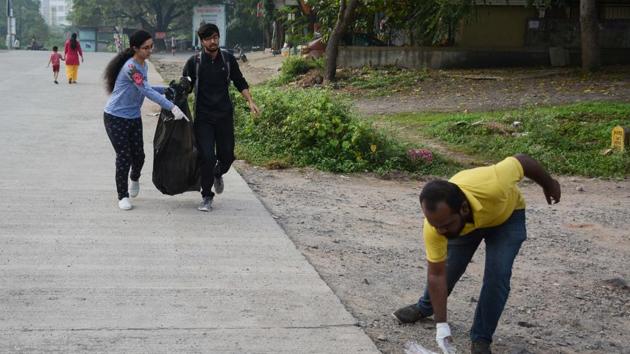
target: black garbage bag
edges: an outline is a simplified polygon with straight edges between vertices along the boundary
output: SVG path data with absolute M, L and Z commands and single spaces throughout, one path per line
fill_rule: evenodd
M 153 141 L 154 151 L 153 171 L 152 180 L 156 188 L 164 194 L 171 195 L 180 194 L 189 191 L 200 191 L 200 172 L 198 160 L 198 153 L 195 143 L 195 139 L 192 121 L 180 120 L 174 120 L 171 111 L 162 108 Z M 190 77 L 182 77 L 179 82 L 171 81 L 165 94 L 167 99 L 173 102 L 190 118 L 190 111 L 188 107 L 187 99 L 191 86 Z

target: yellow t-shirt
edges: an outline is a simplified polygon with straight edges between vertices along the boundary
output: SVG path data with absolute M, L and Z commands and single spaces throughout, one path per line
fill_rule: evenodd
M 515 157 L 509 157 L 494 165 L 461 171 L 452 177 L 449 181 L 459 186 L 465 195 L 473 212 L 473 223 L 466 223 L 460 235 L 465 235 L 477 229 L 497 226 L 505 222 L 512 214 L 516 210 L 525 208 L 525 202 L 517 185 L 524 177 L 524 172 L 521 164 Z M 427 260 L 434 263 L 445 261 L 447 257 L 447 238 L 439 233 L 425 218 L 423 229 Z

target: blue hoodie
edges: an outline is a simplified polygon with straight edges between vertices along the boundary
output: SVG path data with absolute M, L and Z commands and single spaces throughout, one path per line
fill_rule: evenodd
M 118 74 L 113 91 L 108 101 L 104 111 L 109 114 L 117 117 L 129 119 L 137 119 L 141 117 L 141 107 L 145 97 L 158 104 L 164 109 L 171 110 L 175 104 L 167 100 L 163 95 L 166 88 L 148 85 L 147 64 L 141 65 L 132 58 L 125 62 L 125 63 Z

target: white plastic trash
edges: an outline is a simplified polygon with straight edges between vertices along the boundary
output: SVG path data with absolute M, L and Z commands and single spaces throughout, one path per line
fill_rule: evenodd
M 405 343 L 404 349 L 404 353 L 407 354 L 439 354 L 437 353 L 427 349 L 420 344 L 414 341 L 409 341 Z
M 409 341 L 405 343 L 404 349 L 404 353 L 407 354 L 441 354 L 430 350 L 426 348 L 420 344 L 414 341 Z M 444 354 L 456 354 L 457 352 L 455 347 L 454 346 L 450 346 L 447 352 L 441 353 Z

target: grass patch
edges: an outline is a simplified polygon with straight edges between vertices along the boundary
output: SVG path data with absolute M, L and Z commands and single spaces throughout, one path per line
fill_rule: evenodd
M 501 112 L 479 113 L 441 113 L 401 114 L 375 118 L 389 121 L 395 125 L 404 125 L 409 129 L 413 129 L 421 136 L 437 139 L 454 149 L 462 151 L 485 160 L 495 161 L 517 153 L 526 153 L 542 162 L 550 171 L 556 174 L 622 178 L 630 175 L 630 153 L 615 153 L 608 156 L 602 155 L 602 151 L 610 147 L 612 128 L 617 125 L 630 126 L 630 104 L 619 103 L 596 102 L 554 107 L 525 109 Z
M 392 139 L 370 125 L 350 115 L 350 104 L 328 90 L 314 89 L 295 89 L 285 90 L 268 86 L 253 87 L 253 94 L 263 113 L 258 117 L 252 118 L 243 100 L 234 97 L 235 107 L 235 131 L 237 139 L 237 156 L 255 164 L 278 168 L 294 166 L 312 166 L 322 170 L 337 172 L 362 172 L 367 171 L 386 174 L 398 171 L 406 171 L 411 174 L 424 175 L 449 175 L 460 167 L 437 154 L 428 153 L 419 145 L 402 144 Z
M 342 87 L 361 91 L 361 95 L 368 95 L 373 97 L 390 95 L 399 92 L 409 92 L 414 90 L 421 81 L 425 80 L 428 75 L 427 70 L 410 70 L 393 67 L 381 69 L 368 67 L 358 69 L 345 69 L 339 72 L 337 84 Z

